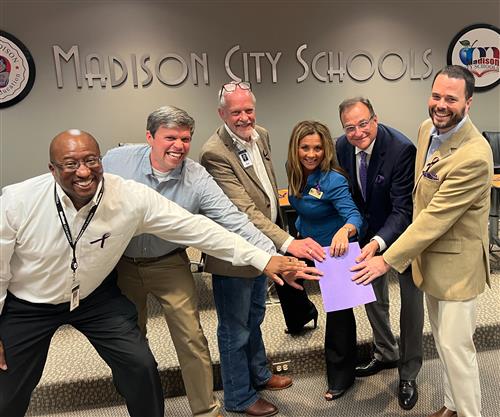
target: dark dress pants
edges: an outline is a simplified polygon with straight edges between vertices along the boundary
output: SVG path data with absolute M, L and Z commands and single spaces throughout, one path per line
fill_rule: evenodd
M 164 417 L 164 399 L 156 362 L 148 346 L 137 325 L 137 313 L 133 304 L 122 295 L 116 284 L 116 275 L 114 270 L 107 279 L 91 294 L 80 302 L 80 306 L 70 313 L 69 302 L 55 305 L 32 303 L 19 299 L 8 293 L 4 307 L 0 317 L 0 340 L 3 341 L 8 371 L 0 371 L 0 416 L 20 417 L 25 415 L 33 391 L 41 378 L 52 336 L 60 325 L 70 324 L 86 336 L 102 358 L 111 368 L 115 385 L 118 391 L 125 399 L 129 414 L 133 417 Z
M 355 378 L 356 354 L 356 324 L 354 314 L 352 308 L 327 313 L 325 337 L 325 357 L 326 361 L 328 385 L 329 389 L 346 389 L 351 386 Z
M 275 285 L 276 290 L 281 306 L 287 328 L 290 334 L 297 333 L 301 331 L 305 324 L 306 324 L 317 317 L 317 310 L 313 302 L 308 297 L 306 289 L 302 290 L 299 290 L 292 287 L 285 282 L 284 286 Z M 306 259 L 302 259 L 309 266 L 314 266 L 313 262 Z M 298 279 L 297 283 L 303 286 L 304 280 Z

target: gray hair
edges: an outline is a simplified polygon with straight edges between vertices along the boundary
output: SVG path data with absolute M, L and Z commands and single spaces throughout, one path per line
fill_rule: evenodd
M 225 98 L 225 96 L 232 93 L 227 91 L 223 88 L 225 86 L 222 86 L 218 91 L 217 95 L 218 99 L 218 107 L 219 109 L 225 107 L 226 103 Z M 253 90 L 246 90 L 250 94 L 253 101 L 254 105 L 256 104 L 256 98 L 252 91 Z M 224 84 L 224 85 L 229 84 L 234 84 L 236 85 L 240 83 L 237 81 L 231 81 L 229 82 Z
M 169 128 L 188 127 L 190 130 L 191 135 L 193 135 L 195 127 L 195 121 L 187 112 L 174 106 L 169 105 L 161 107 L 149 114 L 147 121 L 147 129 L 153 137 L 158 129 L 162 126 Z
M 374 117 L 375 115 L 374 109 L 369 99 L 361 96 L 360 96 L 352 98 L 346 99 L 340 103 L 339 108 L 339 117 L 341 118 L 343 113 L 349 108 L 353 106 L 358 103 L 362 103 L 363 104 L 368 108 L 370 113 L 370 117 Z

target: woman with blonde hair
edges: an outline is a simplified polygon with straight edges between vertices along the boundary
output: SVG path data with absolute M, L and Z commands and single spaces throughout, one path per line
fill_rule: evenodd
M 362 226 L 363 220 L 350 194 L 348 182 L 342 169 L 339 167 L 334 146 L 328 126 L 316 121 L 302 121 L 295 126 L 291 135 L 288 151 L 287 173 L 289 186 L 289 200 L 291 205 L 297 212 L 296 228 L 301 237 L 311 237 L 321 245 L 329 248 L 330 256 L 341 256 L 348 252 L 349 240 L 356 237 Z M 324 398 L 329 401 L 341 397 L 354 382 L 356 359 L 356 325 L 352 309 L 327 313 L 325 336 L 325 356 L 327 368 L 328 389 Z

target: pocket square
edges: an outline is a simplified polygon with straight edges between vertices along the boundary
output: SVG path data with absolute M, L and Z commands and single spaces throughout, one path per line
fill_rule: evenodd
M 423 171 L 423 176 L 428 179 L 435 181 L 438 181 L 439 179 L 437 175 L 433 172 Z
M 383 183 L 385 179 L 384 176 L 383 176 L 379 174 L 379 175 L 376 176 L 375 180 L 375 184 L 381 184 Z

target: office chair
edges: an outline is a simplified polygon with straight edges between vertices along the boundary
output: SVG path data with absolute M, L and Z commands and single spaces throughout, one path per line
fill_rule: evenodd
M 500 257 L 494 249 L 495 246 L 500 247 L 499 230 L 500 204 L 500 189 L 493 186 L 491 190 L 491 203 L 489 215 L 489 238 L 490 246 L 489 244 L 490 253 L 496 262 L 500 262 Z M 484 131 L 483 135 L 489 143 L 492 149 L 494 166 L 494 174 L 500 174 L 500 132 Z

